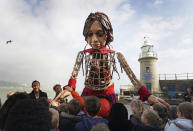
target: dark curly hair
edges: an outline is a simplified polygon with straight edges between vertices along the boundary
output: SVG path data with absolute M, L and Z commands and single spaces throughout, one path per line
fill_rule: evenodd
M 17 102 L 24 99 L 28 99 L 29 98 L 28 94 L 21 92 L 17 92 L 15 93 L 8 98 L 2 106 L 0 110 L 0 128 L 3 129 L 4 129 L 6 119 L 8 115 L 10 110 L 15 104 Z
M 84 28 L 83 30 L 83 34 L 85 38 L 85 40 L 87 39 L 88 33 L 92 24 L 96 21 L 98 21 L 100 23 L 105 34 L 107 34 L 107 38 L 106 45 L 111 44 L 109 43 L 113 41 L 113 29 L 111 25 L 111 23 L 107 15 L 101 12 L 96 12 L 94 13 L 90 13 L 90 14 L 87 18 L 85 22 Z
M 36 80 L 35 79 L 32 83 L 32 88 L 34 84 L 34 83 L 38 83 L 40 86 L 40 82 Z
M 5 125 L 5 130 L 8 131 L 49 131 L 51 128 L 51 115 L 49 111 L 49 108 L 43 104 L 39 101 L 31 99 L 26 99 L 24 100 L 18 101 L 11 109 L 7 118 Z

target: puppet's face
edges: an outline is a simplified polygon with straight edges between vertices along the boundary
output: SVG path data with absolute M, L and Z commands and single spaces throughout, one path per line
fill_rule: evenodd
M 89 32 L 88 31 L 87 41 L 90 46 L 94 49 L 99 49 L 103 46 L 104 46 L 106 42 L 107 36 L 105 32 L 103 30 L 100 23 L 97 21 L 95 21 L 91 26 Z

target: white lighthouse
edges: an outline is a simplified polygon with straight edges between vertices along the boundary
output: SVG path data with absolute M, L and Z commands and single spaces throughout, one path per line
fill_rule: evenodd
M 157 59 L 157 54 L 153 49 L 153 45 L 149 43 L 146 37 L 144 37 L 144 42 L 141 48 L 141 52 L 138 60 L 140 63 L 140 80 L 143 85 L 145 85 L 148 90 L 153 93 L 159 93 L 160 91 L 159 84 L 159 80 L 158 78 L 156 65 L 158 58 Z

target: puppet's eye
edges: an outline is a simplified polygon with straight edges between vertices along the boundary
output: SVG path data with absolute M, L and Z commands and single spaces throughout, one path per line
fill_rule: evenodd
M 88 37 L 92 37 L 93 35 L 92 31 L 91 33 L 90 31 L 88 34 Z
M 97 36 L 99 37 L 103 37 L 104 35 L 103 31 L 99 31 L 98 33 L 97 31 Z

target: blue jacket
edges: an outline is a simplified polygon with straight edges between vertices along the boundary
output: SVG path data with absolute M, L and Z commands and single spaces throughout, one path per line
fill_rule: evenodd
M 103 123 L 108 125 L 108 121 L 106 119 L 100 118 L 93 118 L 86 115 L 82 115 L 82 121 L 77 123 L 75 126 L 74 130 L 77 131 L 90 131 L 91 128 L 95 125 L 99 123 Z

